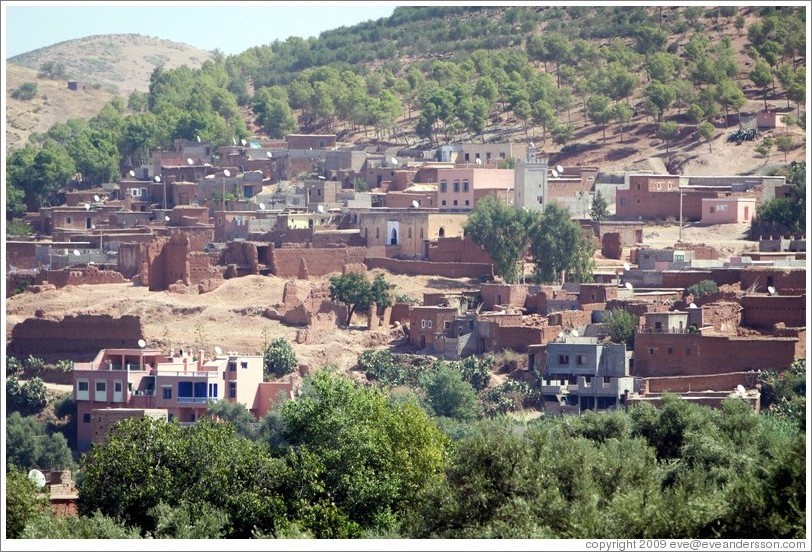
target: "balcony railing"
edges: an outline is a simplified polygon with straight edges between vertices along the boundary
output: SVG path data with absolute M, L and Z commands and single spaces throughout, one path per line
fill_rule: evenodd
M 177 397 L 177 402 L 180 403 L 191 404 L 189 403 L 200 404 L 204 404 L 210 401 L 217 401 L 217 397 Z
M 639 333 L 644 334 L 683 334 L 690 333 L 687 327 L 683 329 L 674 328 L 643 328 L 639 329 Z

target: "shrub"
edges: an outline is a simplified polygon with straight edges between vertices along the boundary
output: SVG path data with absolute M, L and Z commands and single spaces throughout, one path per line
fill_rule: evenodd
M 703 280 L 691 286 L 687 290 L 687 292 L 695 297 L 702 297 L 700 296 L 716 293 L 718 292 L 718 287 L 715 281 L 709 280 Z
M 629 350 L 633 349 L 634 345 L 634 337 L 638 321 L 638 317 L 622 309 L 612 309 L 605 318 L 605 323 L 609 331 L 611 341 L 617 343 L 624 343 Z
M 33 99 L 36 95 L 38 90 L 36 83 L 30 82 L 26 82 L 19 86 L 19 87 L 12 91 L 11 97 L 18 100 L 25 101 Z
M 268 379 L 282 376 L 292 372 L 298 367 L 298 361 L 294 352 L 291 347 L 284 338 L 277 338 L 270 343 L 263 353 L 264 370 L 265 378 Z

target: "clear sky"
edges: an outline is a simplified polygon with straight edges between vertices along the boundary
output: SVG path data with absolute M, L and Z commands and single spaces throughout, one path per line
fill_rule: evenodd
M 396 2 L 266 2 L 258 1 L 208 2 L 202 1 L 180 2 L 7 2 L 3 1 L 3 59 L 64 41 L 99 34 L 138 34 L 183 43 L 208 51 L 219 49 L 227 55 L 240 53 L 253 46 L 258 46 L 295 36 L 304 37 L 317 36 L 324 31 L 390 16 L 396 7 Z

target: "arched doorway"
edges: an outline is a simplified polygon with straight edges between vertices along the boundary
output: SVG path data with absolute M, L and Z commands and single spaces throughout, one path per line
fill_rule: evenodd
M 396 228 L 392 228 L 391 234 L 390 245 L 396 245 L 398 244 L 397 235 L 397 230 Z
M 440 227 L 438 235 L 439 235 L 440 238 L 445 237 L 445 232 L 444 227 Z

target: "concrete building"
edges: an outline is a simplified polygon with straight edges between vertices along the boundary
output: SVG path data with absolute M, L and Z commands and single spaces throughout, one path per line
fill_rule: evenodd
M 510 200 L 509 192 L 514 186 L 514 169 L 458 168 L 441 168 L 437 170 L 438 186 L 438 207 L 442 210 L 450 210 L 469 211 L 473 209 L 477 200 L 489 194 L 501 194 L 505 199 Z
M 750 222 L 752 217 L 755 213 L 756 205 L 756 201 L 755 197 L 721 197 L 717 198 L 702 198 L 702 213 L 701 224 L 717 224 L 744 223 Z
M 182 423 L 193 423 L 205 414 L 210 402 L 222 400 L 241 403 L 258 418 L 262 417 L 278 399 L 279 392 L 290 397 L 293 385 L 291 378 L 284 382 L 263 382 L 263 360 L 261 355 L 246 355 L 234 352 L 223 353 L 207 359 L 201 349 L 194 358 L 188 352 L 167 355 L 157 349 L 102 349 L 90 363 L 76 363 L 73 372 L 73 397 L 77 406 L 77 445 L 80 450 L 87 450 L 93 440 L 94 430 L 93 417 L 96 412 L 96 431 L 101 432 L 103 423 L 116 413 L 97 414 L 102 409 L 134 409 L 141 412 L 121 412 L 121 416 L 143 415 L 152 411 L 166 409 L 168 419 L 176 419 Z
M 549 343 L 546 347 L 546 360 L 540 370 L 542 395 L 546 401 L 571 406 L 577 406 L 580 411 L 586 410 L 615 408 L 623 404 L 626 396 L 634 390 L 634 378 L 630 375 L 629 360 L 624 344 L 601 343 L 595 338 L 566 336 L 563 340 Z M 534 368 L 536 351 L 531 347 L 530 358 L 530 370 Z
M 515 189 L 514 204 L 517 209 L 521 208 L 531 211 L 543 211 L 548 191 L 548 156 L 538 153 L 534 147 L 528 147 L 526 159 L 521 159 L 516 163 L 515 174 Z
M 445 237 L 462 237 L 467 215 L 463 213 L 443 213 L 433 209 L 417 208 L 407 209 L 377 209 L 361 210 L 357 214 L 361 235 L 366 241 L 371 257 L 391 257 L 398 255 L 423 258 L 427 256 L 427 245 L 429 240 Z

